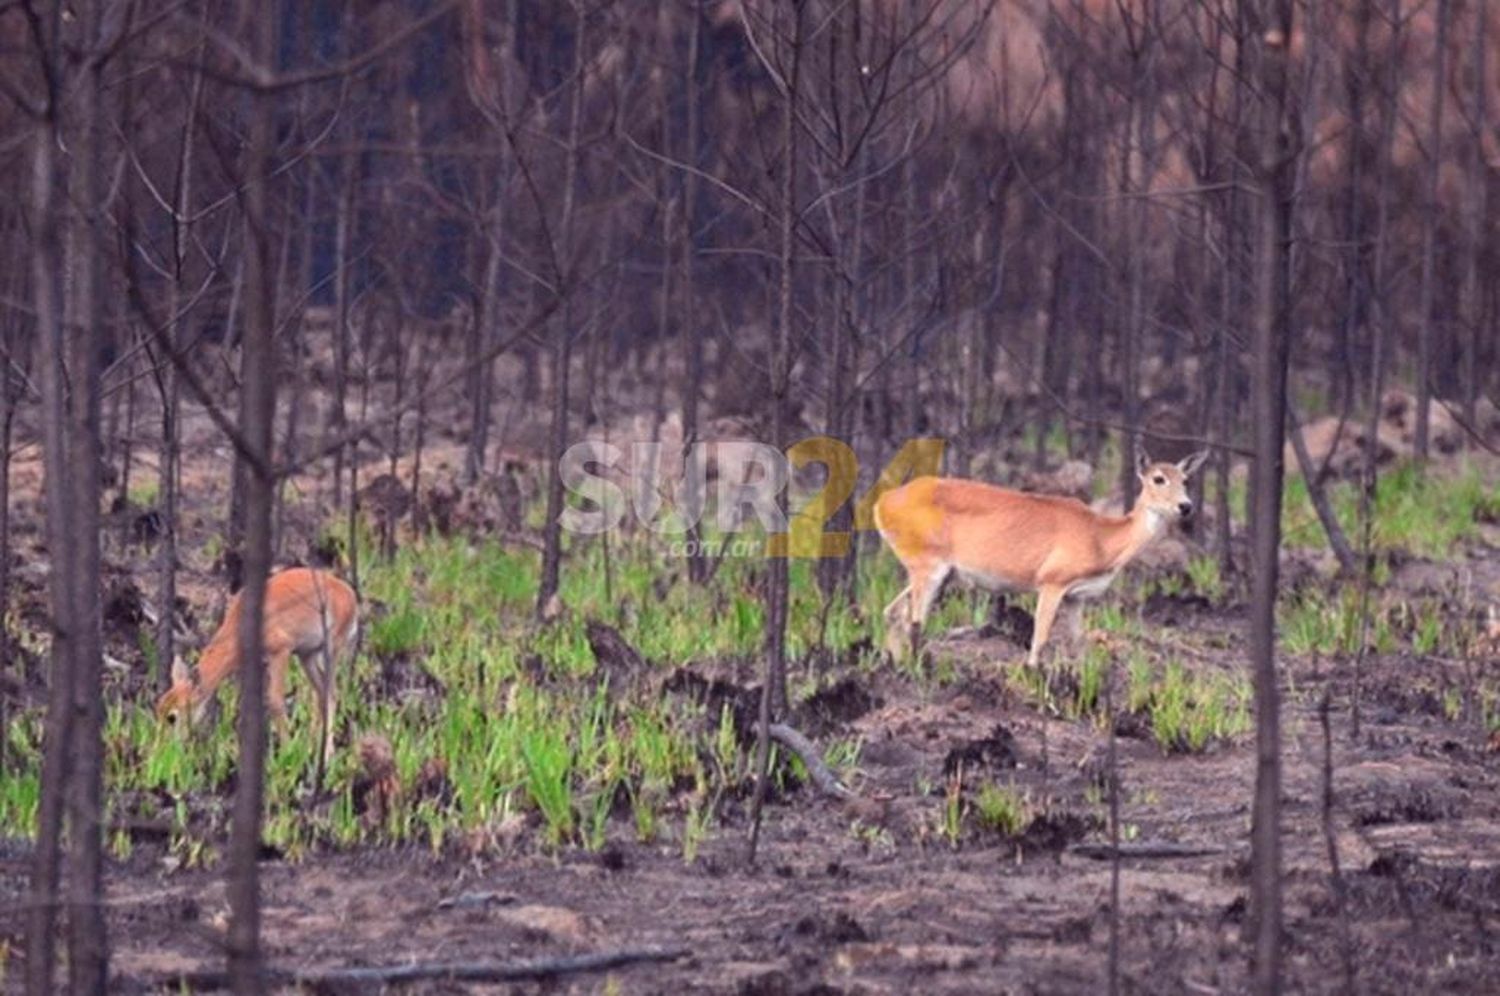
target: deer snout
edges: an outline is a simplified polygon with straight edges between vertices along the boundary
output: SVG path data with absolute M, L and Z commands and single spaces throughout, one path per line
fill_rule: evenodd
M 1178 510 L 1181 518 L 1187 519 L 1192 515 L 1193 509 L 1193 503 L 1189 500 L 1185 500 L 1178 503 Z

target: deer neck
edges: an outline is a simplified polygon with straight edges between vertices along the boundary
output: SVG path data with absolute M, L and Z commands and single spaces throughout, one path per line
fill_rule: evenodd
M 1114 520 L 1104 538 L 1104 551 L 1111 570 L 1119 570 L 1163 532 L 1167 524 L 1166 518 L 1159 512 L 1138 501 L 1127 516 Z
M 237 650 L 236 644 L 237 634 L 230 632 L 225 639 L 216 638 L 204 649 L 197 666 L 188 671 L 188 679 L 191 685 L 194 705 L 200 704 L 210 698 L 234 669 Z

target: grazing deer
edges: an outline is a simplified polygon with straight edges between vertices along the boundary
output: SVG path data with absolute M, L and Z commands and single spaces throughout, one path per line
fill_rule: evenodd
M 264 614 L 264 651 L 267 670 L 265 690 L 267 708 L 273 721 L 284 729 L 286 676 L 290 656 L 297 655 L 318 696 L 323 760 L 332 755 L 336 683 L 333 665 L 351 645 L 357 632 L 358 597 L 349 585 L 327 572 L 301 567 L 283 570 L 267 580 Z M 243 593 L 237 593 L 230 601 L 225 618 L 203 652 L 195 671 L 174 660 L 172 670 L 173 686 L 159 698 L 156 708 L 157 718 L 186 726 L 199 721 L 219 686 L 239 667 L 239 630 Z
M 1103 593 L 1118 572 L 1172 521 L 1190 516 L 1193 507 L 1184 484 L 1208 456 L 1205 450 L 1176 463 L 1154 463 L 1142 452 L 1136 462 L 1142 491 L 1128 516 L 1099 515 L 1077 499 L 1025 493 L 967 480 L 921 477 L 884 494 L 875 505 L 874 518 L 880 533 L 907 571 L 908 584 L 885 610 L 888 652 L 899 658 L 907 641 L 914 648 L 922 625 L 945 579 L 954 571 L 971 583 L 993 591 L 1037 591 L 1038 599 L 1027 665 L 1036 667 L 1062 600 L 1067 596 L 1092 597 Z

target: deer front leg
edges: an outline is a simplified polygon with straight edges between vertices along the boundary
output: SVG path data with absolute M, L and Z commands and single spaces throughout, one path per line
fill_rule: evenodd
M 1040 588 L 1034 622 L 1034 631 L 1027 662 L 1027 667 L 1034 668 L 1039 666 L 1041 651 L 1047 641 L 1064 594 L 1064 589 L 1058 586 L 1048 585 Z

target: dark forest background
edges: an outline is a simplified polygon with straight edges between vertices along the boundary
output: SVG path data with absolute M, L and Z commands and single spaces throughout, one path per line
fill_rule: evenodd
M 1487 431 L 1500 387 L 1495 16 L 1483 0 L 988 2 L 973 0 L 568 2 L 42 3 L 0 1 L 0 426 L 5 464 L 44 448 L 53 593 L 56 715 L 43 780 L 74 779 L 74 874 L 98 881 L 88 799 L 98 799 L 99 535 L 145 474 L 156 481 L 148 528 L 160 534 L 157 648 L 171 659 L 182 445 L 212 437 L 235 469 L 222 514 L 225 576 L 256 594 L 273 559 L 305 552 L 287 539 L 285 480 L 317 473 L 319 490 L 295 492 L 320 513 L 343 508 L 375 472 L 417 489 L 424 447 L 451 446 L 463 485 L 529 466 L 554 524 L 564 499 L 555 456 L 585 434 L 675 442 L 738 437 L 784 445 L 818 433 L 848 441 L 867 481 L 912 437 L 947 439 L 947 471 L 1004 480 L 1072 458 L 1116 467 L 1128 501 L 1132 460 L 1118 458 L 1137 435 L 1169 459 L 1211 444 L 1218 510 L 1206 539 L 1228 564 L 1236 556 L 1228 487 L 1234 455 L 1279 453 L 1278 411 L 1297 425 L 1331 413 L 1371 459 L 1382 446 L 1422 459 Z M 771 564 L 768 657 L 782 667 L 786 566 Z M 555 593 L 564 545 L 554 525 L 544 531 L 539 615 Z M 1381 400 L 1410 409 L 1407 436 L 1381 438 Z M 41 848 L 58 847 L 63 800 L 43 802 Z M 264 746 L 257 709 L 245 709 L 242 747 Z M 1291 390 L 1279 397 L 1277 343 L 1290 349 Z M 828 592 L 848 578 L 847 560 L 819 568 Z M 1252 419 L 1252 351 L 1261 356 L 1263 393 Z M 71 963 L 89 966 L 89 930 L 79 929 Z M 253 951 L 253 934 L 230 933 L 231 951 Z M 1268 474 L 1251 507 L 1281 485 Z
M 780 322 L 787 320 L 789 418 L 875 451 L 920 433 L 952 439 L 960 470 L 1007 435 L 1029 430 L 1039 463 L 1059 444 L 1094 463 L 1110 430 L 1135 424 L 1235 443 L 1244 409 L 1258 82 L 1247 71 L 1248 16 L 1237 5 L 948 2 L 786 7 L 731 4 L 288 4 L 278 11 L 273 63 L 262 81 L 242 46 L 244 14 L 232 5 L 112 7 L 100 29 L 97 203 L 74 183 L 77 144 L 57 144 L 50 202 L 38 206 L 34 141 L 39 113 L 77 128 L 84 42 L 66 15 L 52 40 L 19 3 L 5 9 L 4 122 L 6 332 L 17 405 L 34 401 L 35 268 L 26 264 L 40 225 L 55 230 L 68 273 L 83 249 L 65 228 L 76 213 L 98 233 L 97 249 L 107 456 L 121 460 L 120 405 L 160 406 L 163 336 L 170 335 L 214 397 L 229 404 L 246 309 L 246 167 L 250 108 L 258 91 L 272 104 L 265 217 L 284 405 L 310 383 L 332 388 L 332 404 L 296 412 L 318 441 L 336 436 L 357 367 L 404 362 L 413 386 L 462 351 L 470 376 L 433 400 L 473 408 L 467 439 L 476 472 L 493 446 L 546 451 L 522 429 L 507 436 L 495 400 L 520 394 L 528 421 L 557 394 L 558 350 L 569 353 L 574 432 L 637 407 L 682 420 L 692 437 L 712 415 L 766 416 Z M 1483 2 L 1310 4 L 1294 40 L 1292 327 L 1297 390 L 1320 410 L 1343 411 L 1369 400 L 1372 362 L 1383 351 L 1386 378 L 1443 398 L 1472 421 L 1496 377 L 1492 82 Z M 280 430 L 282 449 L 307 446 Z

